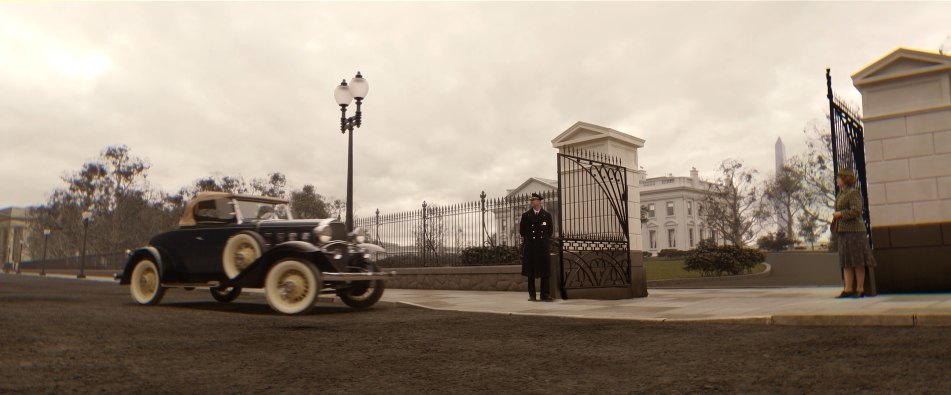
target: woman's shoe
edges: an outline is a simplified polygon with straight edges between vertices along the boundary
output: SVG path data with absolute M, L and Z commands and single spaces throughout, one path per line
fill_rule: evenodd
M 839 295 L 834 298 L 838 299 L 847 298 L 851 298 L 855 296 L 855 292 L 846 291 L 842 291 Z
M 860 298 L 864 298 L 865 296 L 865 295 L 864 291 L 859 291 L 855 293 L 854 293 L 853 297 L 857 299 Z

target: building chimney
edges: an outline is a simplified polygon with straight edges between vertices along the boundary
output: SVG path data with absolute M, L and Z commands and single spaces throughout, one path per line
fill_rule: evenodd
M 699 177 L 699 173 L 695 167 L 692 167 L 690 174 L 694 187 L 698 187 L 700 183 Z

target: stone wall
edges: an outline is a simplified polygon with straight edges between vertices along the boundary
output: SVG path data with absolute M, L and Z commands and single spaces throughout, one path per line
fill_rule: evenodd
M 521 276 L 521 265 L 507 265 L 503 266 L 448 267 L 428 268 L 382 269 L 386 271 L 394 270 L 398 273 L 396 277 L 387 281 L 387 288 L 414 289 L 459 290 L 501 291 L 522 291 L 527 292 L 527 278 Z

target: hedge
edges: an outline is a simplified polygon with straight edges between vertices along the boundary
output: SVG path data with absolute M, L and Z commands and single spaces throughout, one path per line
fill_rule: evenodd
M 758 250 L 730 245 L 719 246 L 707 241 L 699 243 L 697 248 L 688 252 L 684 265 L 684 270 L 699 272 L 704 276 L 738 275 L 744 272 L 751 273 L 754 266 L 765 261 L 765 255 Z

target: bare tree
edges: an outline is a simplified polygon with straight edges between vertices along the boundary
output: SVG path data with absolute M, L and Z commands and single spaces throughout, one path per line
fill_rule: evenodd
M 434 256 L 438 254 L 444 247 L 448 232 L 442 220 L 438 207 L 431 206 L 427 207 L 424 203 L 422 220 L 418 223 L 414 232 L 416 248 L 418 252 L 425 255 Z
M 795 197 L 806 221 L 799 222 L 809 227 L 828 228 L 831 221 L 831 214 L 834 210 L 835 192 L 832 158 L 832 141 L 828 122 L 821 122 L 814 120 L 805 125 L 804 132 L 808 136 L 806 152 L 802 155 L 792 158 L 790 167 L 799 175 L 801 189 Z
M 331 203 L 327 207 L 330 215 L 335 218 L 339 220 L 342 216 L 346 208 L 346 200 L 338 198 L 331 198 Z
M 761 229 L 762 225 L 768 214 L 761 203 L 761 192 L 758 187 L 755 178 L 756 170 L 745 169 L 741 161 L 730 159 L 722 161 L 717 170 L 720 174 L 716 182 L 709 185 L 710 193 L 704 200 L 704 211 L 705 221 L 710 228 L 722 235 L 725 241 L 738 246 L 744 246 L 753 241 Z

